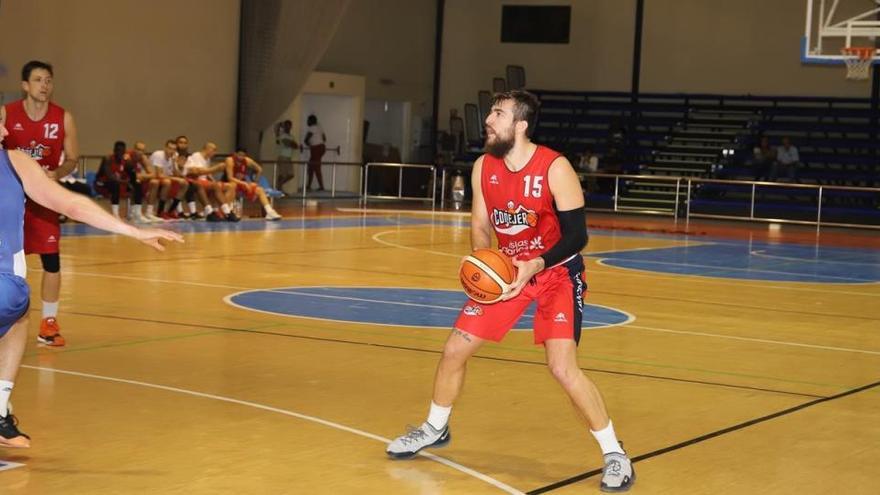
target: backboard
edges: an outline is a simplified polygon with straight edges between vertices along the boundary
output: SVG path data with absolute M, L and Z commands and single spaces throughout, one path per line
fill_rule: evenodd
M 880 27 L 880 0 L 806 0 L 806 26 L 801 48 L 801 58 L 803 63 L 812 64 L 820 64 L 843 65 L 854 58 L 853 54 L 847 55 L 843 53 L 845 48 L 858 47 L 874 47 L 872 64 L 880 63 L 880 51 L 876 50 Z

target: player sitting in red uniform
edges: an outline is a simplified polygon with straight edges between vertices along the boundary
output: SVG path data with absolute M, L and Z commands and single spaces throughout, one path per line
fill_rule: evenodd
M 247 156 L 245 148 L 238 148 L 234 155 L 227 157 L 225 161 L 225 168 L 224 181 L 235 185 L 235 190 L 237 194 L 251 201 L 259 199 L 261 205 L 265 211 L 265 219 L 270 221 L 279 220 L 282 218 L 274 209 L 270 203 L 263 189 L 255 182 L 248 180 L 251 170 L 257 178 L 262 171 L 262 167 L 255 161 Z
M 129 216 L 132 220 L 143 223 L 150 223 L 147 219 L 142 216 L 140 208 L 142 202 L 143 190 L 136 182 L 138 164 L 134 155 L 126 150 L 126 144 L 122 141 L 116 141 L 114 145 L 113 154 L 103 158 L 96 177 L 96 190 L 105 197 L 111 200 L 111 211 L 114 216 L 119 217 L 119 204 L 121 196 L 130 192 L 134 197 L 135 207 L 129 212 Z

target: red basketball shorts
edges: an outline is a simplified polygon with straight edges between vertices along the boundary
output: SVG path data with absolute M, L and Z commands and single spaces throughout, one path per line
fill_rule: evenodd
M 59 253 L 60 231 L 59 214 L 34 202 L 29 199 L 26 204 L 24 220 L 24 249 L 26 254 L 52 254 Z
M 549 339 L 572 339 L 578 342 L 580 337 L 583 311 L 583 299 L 586 293 L 586 284 L 583 277 L 584 266 L 582 257 L 578 256 L 565 264 L 540 272 L 523 289 L 518 296 L 512 299 L 488 305 L 469 300 L 460 311 L 454 327 L 483 339 L 500 342 L 520 318 L 531 303 L 536 300 L 537 306 L 533 322 L 534 340 L 535 344 L 540 344 Z
M 254 201 L 257 196 L 257 189 L 258 185 L 254 183 L 236 183 L 236 193 L 245 197 L 250 201 Z

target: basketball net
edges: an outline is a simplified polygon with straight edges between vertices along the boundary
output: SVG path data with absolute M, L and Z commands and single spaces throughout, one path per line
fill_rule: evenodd
M 841 49 L 841 53 L 845 56 L 844 60 L 847 70 L 846 78 L 852 80 L 865 80 L 869 78 L 871 65 L 874 59 L 875 47 L 846 47 Z

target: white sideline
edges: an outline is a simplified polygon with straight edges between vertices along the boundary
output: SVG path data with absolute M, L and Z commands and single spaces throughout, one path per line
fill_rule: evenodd
M 315 423 L 388 444 L 391 440 L 368 432 L 316 417 L 303 414 L 288 410 L 247 401 L 180 388 L 139 381 L 66 370 L 45 367 L 26 365 L 21 365 L 22 368 L 40 371 L 126 384 L 150 388 L 202 398 L 235 404 L 276 413 Z M 524 493 L 500 481 L 443 457 L 421 451 L 419 455 L 459 471 L 467 475 L 478 479 L 507 493 L 518 495 L 524 495 Z

